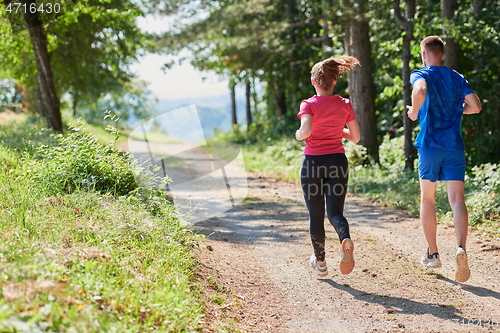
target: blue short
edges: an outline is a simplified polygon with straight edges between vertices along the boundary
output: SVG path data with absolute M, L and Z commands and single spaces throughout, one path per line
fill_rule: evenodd
M 430 180 L 431 182 L 435 182 L 439 180 L 444 181 L 464 181 L 466 167 L 465 154 L 464 150 L 459 150 L 441 151 L 418 148 L 419 160 L 418 164 L 419 172 L 419 178 Z

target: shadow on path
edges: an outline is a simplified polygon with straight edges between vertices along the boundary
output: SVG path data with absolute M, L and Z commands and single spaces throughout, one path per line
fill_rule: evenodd
M 454 285 L 459 286 L 462 290 L 470 292 L 474 294 L 479 297 L 492 297 L 498 300 L 500 300 L 500 293 L 486 288 L 473 286 L 468 284 L 460 283 L 445 277 L 440 274 L 434 274 L 438 279 L 442 280 Z
M 411 299 L 400 297 L 394 297 L 367 292 L 357 289 L 345 284 L 340 284 L 330 279 L 324 279 L 319 281 L 321 281 L 338 290 L 344 291 L 351 294 L 354 298 L 354 299 L 370 303 L 378 304 L 389 310 L 388 313 L 392 313 L 409 314 L 430 314 L 437 318 L 448 320 L 452 318 L 461 322 L 463 321 L 467 322 L 467 319 L 457 315 L 460 311 L 455 308 L 454 306 L 419 302 Z

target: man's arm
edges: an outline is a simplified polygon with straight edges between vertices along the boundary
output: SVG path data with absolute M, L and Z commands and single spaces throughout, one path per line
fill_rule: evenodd
M 470 95 L 465 96 L 465 101 L 463 114 L 474 114 L 478 113 L 482 110 L 482 106 L 480 101 L 478 97 L 475 93 L 468 94 Z
M 414 121 L 418 119 L 418 112 L 423 104 L 426 98 L 427 89 L 426 80 L 420 79 L 415 82 L 412 92 L 412 106 L 407 106 L 408 110 L 408 117 Z

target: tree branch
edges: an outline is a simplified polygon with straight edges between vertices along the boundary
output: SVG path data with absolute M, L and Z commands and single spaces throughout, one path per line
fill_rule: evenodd
M 412 28 L 411 22 L 410 22 L 403 17 L 401 13 L 400 5 L 400 1 L 398 0 L 394 0 L 393 6 L 395 15 L 396 22 L 408 33 Z

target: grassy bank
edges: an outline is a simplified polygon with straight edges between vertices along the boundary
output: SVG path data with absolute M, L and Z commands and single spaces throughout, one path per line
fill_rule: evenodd
M 348 142 L 346 146 L 346 154 L 349 160 L 350 170 L 349 189 L 350 193 L 372 199 L 381 204 L 399 208 L 414 216 L 419 215 L 420 191 L 417 172 L 404 171 L 403 138 L 399 137 L 390 139 L 387 135 L 380 147 L 380 164 L 363 165 L 367 157 L 365 149 L 359 145 Z M 263 140 L 232 134 L 219 135 L 216 140 L 234 142 L 240 144 L 243 151 L 246 168 L 262 177 L 274 177 L 299 182 L 299 171 L 301 163 L 303 143 L 295 141 L 292 136 L 285 138 L 270 138 Z M 485 164 L 473 167 L 466 176 L 466 199 L 469 212 L 470 223 L 484 232 L 500 235 L 500 165 Z M 440 222 L 447 223 L 452 219 L 450 208 L 447 200 L 445 184 L 441 181 L 438 186 L 436 198 L 436 209 Z
M 0 332 L 190 332 L 199 330 L 203 317 L 203 309 L 199 286 L 196 280 L 196 262 L 191 254 L 201 238 L 180 224 L 173 208 L 160 192 L 143 188 L 131 172 L 127 157 L 108 146 L 104 146 L 77 127 L 61 137 L 27 122 L 11 122 L 0 125 Z

